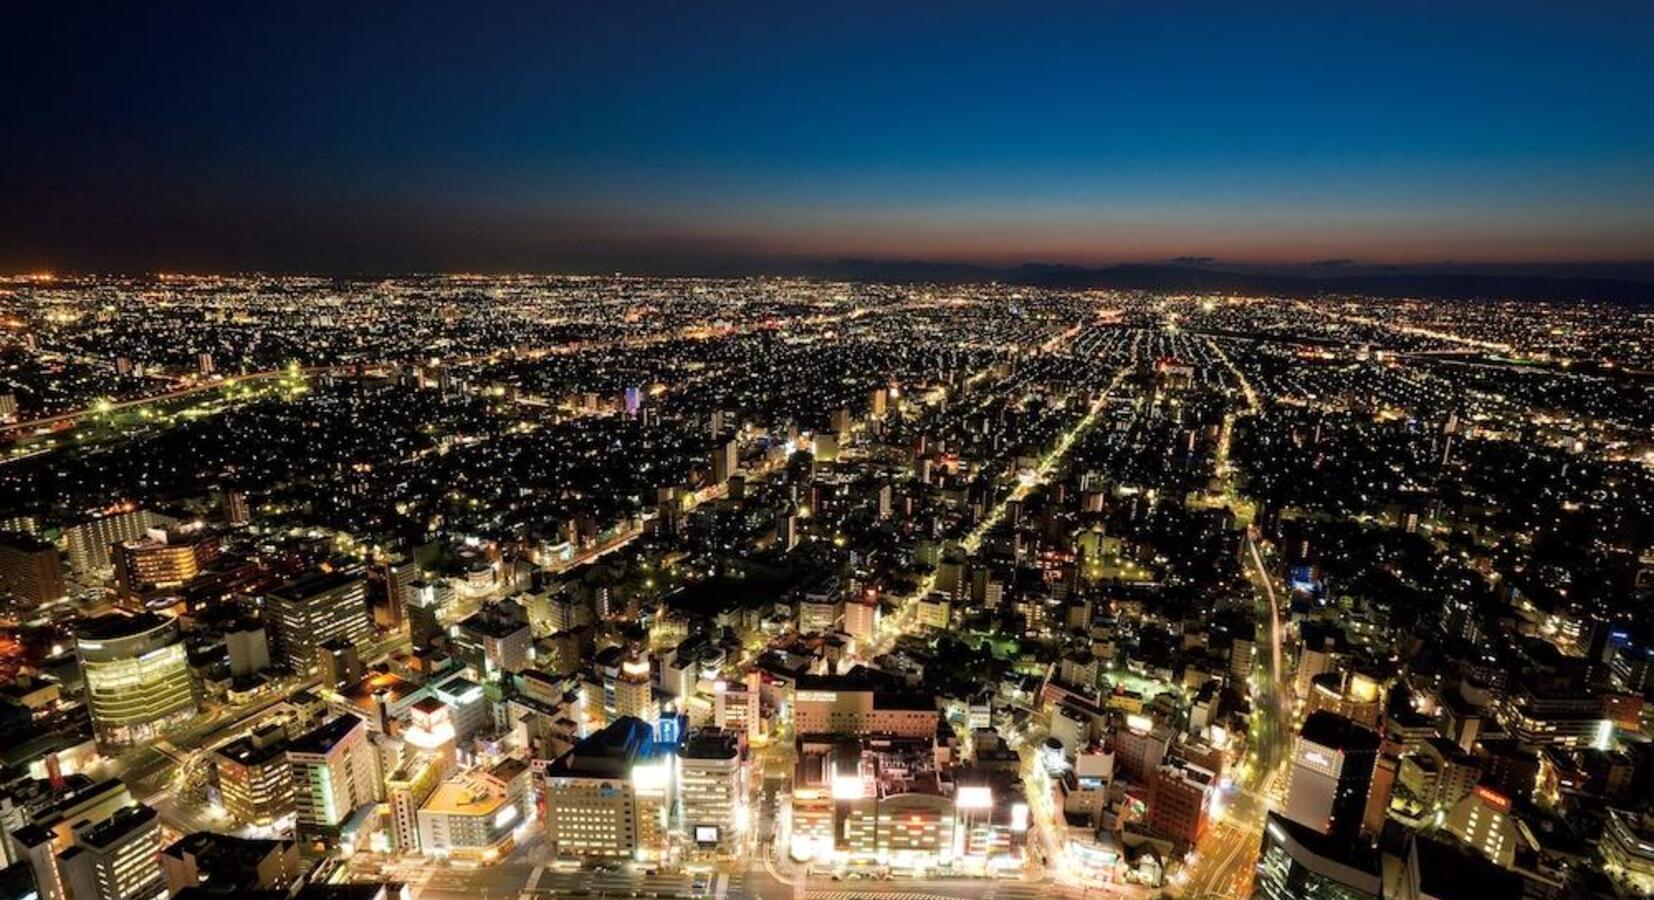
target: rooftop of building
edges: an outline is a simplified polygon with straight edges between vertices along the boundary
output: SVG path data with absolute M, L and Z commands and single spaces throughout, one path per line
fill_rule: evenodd
M 174 625 L 174 619 L 151 612 L 132 614 L 112 614 L 86 619 L 76 624 L 74 631 L 77 638 L 84 641 L 107 641 L 135 636 Z
M 639 760 L 651 756 L 653 732 L 648 723 L 633 717 L 622 717 L 603 729 L 583 739 L 570 750 L 551 764 L 546 771 L 548 777 L 624 778 L 629 774 L 633 764 Z
M 210 878 L 220 874 L 234 874 L 253 869 L 270 856 L 284 852 L 294 844 L 291 840 L 246 838 L 198 830 L 174 842 L 162 851 L 168 856 L 179 859 L 194 857 L 196 865 Z
M 1325 710 L 1320 710 L 1311 714 L 1304 722 L 1300 732 L 1300 736 L 1319 745 L 1344 752 L 1376 751 L 1379 745 L 1378 735 L 1373 731 L 1347 718 Z
M 309 573 L 272 589 L 269 593 L 271 597 L 291 602 L 302 601 L 321 594 L 338 589 L 355 581 L 364 581 L 363 577 L 360 573 L 352 571 L 318 571 Z
M 288 753 L 321 755 L 329 752 L 357 728 L 365 728 L 365 721 L 356 715 L 345 714 L 332 719 L 315 729 L 290 741 L 287 746 Z
M 121 808 L 104 821 L 77 831 L 76 838 L 80 845 L 92 848 L 107 847 L 119 842 L 135 829 L 143 826 L 155 820 L 157 815 L 153 809 L 141 804 Z
M 444 781 L 420 809 L 424 811 L 447 815 L 492 816 L 509 801 L 507 793 L 501 785 L 490 779 L 471 774 Z

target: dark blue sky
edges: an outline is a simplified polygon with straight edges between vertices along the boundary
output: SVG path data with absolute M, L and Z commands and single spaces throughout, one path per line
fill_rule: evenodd
M 457 3 L 139 5 L 7 12 L 5 127 L 0 128 L 0 268 L 655 269 L 782 259 L 855 257 L 1101 263 L 1199 255 L 1239 261 L 1629 260 L 1654 258 L 1654 10 L 1652 3 L 1319 3 L 589 3 L 498 5 Z

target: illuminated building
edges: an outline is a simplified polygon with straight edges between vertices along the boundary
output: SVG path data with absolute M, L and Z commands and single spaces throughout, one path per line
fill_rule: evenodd
M 8 592 L 23 609 L 32 610 L 41 605 L 58 601 L 66 596 L 66 586 L 57 549 L 54 545 L 27 534 L 16 532 L 0 533 L 0 591 Z
M 640 770 L 650 773 L 645 779 L 651 786 L 661 761 L 654 759 L 652 726 L 637 718 L 623 718 L 583 740 L 545 769 L 543 785 L 546 814 L 545 832 L 554 856 L 634 858 L 640 847 L 640 816 L 649 815 L 651 803 L 640 812 L 634 775 Z
M 1339 672 L 1324 672 L 1311 679 L 1311 688 L 1307 697 L 1307 714 L 1324 710 L 1354 721 L 1366 727 L 1376 729 L 1382 713 L 1379 684 L 1373 677 L 1361 673 Z
M 759 674 L 752 671 L 743 682 L 728 682 L 720 679 L 714 683 L 714 725 L 720 729 L 744 732 L 750 738 L 761 734 L 760 692 L 758 688 Z
M 659 717 L 658 708 L 654 702 L 650 662 L 646 655 L 640 653 L 630 656 L 621 662 L 619 672 L 613 683 L 614 713 L 617 718 L 634 717 L 652 723 Z
M 746 830 L 747 778 L 747 761 L 738 736 L 733 732 L 704 729 L 691 733 L 681 749 L 679 778 L 684 836 L 699 850 L 710 852 L 730 852 L 737 849 L 739 840 Z
M 1377 755 L 1379 740 L 1375 733 L 1346 718 L 1320 710 L 1308 716 L 1294 741 L 1285 812 L 1286 817 L 1313 830 L 1339 838 L 1353 840 L 1360 832 Z
M 1610 809 L 1599 847 L 1609 872 L 1626 880 L 1635 891 L 1642 894 L 1654 893 L 1654 820 L 1650 816 Z
M 312 573 L 271 591 L 264 602 L 275 657 L 293 673 L 308 674 L 316 669 L 318 647 L 330 640 L 345 639 L 362 647 L 372 636 L 372 623 L 368 612 L 365 579 L 359 574 L 351 572 Z
M 514 846 L 513 832 L 524 821 L 527 793 L 514 797 L 511 790 L 511 776 L 501 777 L 497 768 L 486 772 L 474 772 L 442 783 L 418 810 L 419 848 L 426 855 L 485 861 L 494 861 L 508 854 Z M 519 761 L 508 760 L 510 773 L 526 774 L 526 766 Z
M 399 768 L 386 778 L 386 791 L 390 815 L 394 848 L 403 854 L 421 851 L 419 810 L 442 783 L 443 766 L 437 758 L 429 754 L 416 752 L 403 760 Z
M 532 633 L 523 608 L 511 600 L 487 605 L 457 624 L 453 627 L 452 642 L 454 655 L 467 665 L 477 678 L 488 681 L 500 680 L 502 675 L 516 673 L 530 666 L 532 654 Z
M 145 538 L 118 543 L 114 548 L 114 561 L 118 588 L 122 596 L 132 598 L 141 597 L 153 590 L 179 587 L 194 579 L 210 563 L 221 555 L 219 535 L 197 524 L 191 526 L 148 529 Z
M 877 689 L 859 680 L 845 677 L 806 676 L 798 679 L 794 693 L 793 716 L 795 733 L 801 734 L 880 734 L 928 738 L 934 736 L 940 715 L 934 696 Z
M 1477 787 L 1454 804 L 1445 819 L 1444 827 L 1459 840 L 1498 865 L 1509 868 L 1513 862 L 1520 837 L 1516 822 L 1510 815 L 1511 804 L 1509 798 L 1486 787 Z
M 166 882 L 160 861 L 161 833 L 156 813 L 147 806 L 126 807 L 100 823 L 77 827 L 75 833 L 76 848 L 59 856 L 63 879 L 73 900 L 153 900 L 166 894 Z
M 169 893 L 174 896 L 188 888 L 205 888 L 214 893 L 273 891 L 287 892 L 300 880 L 301 868 L 297 844 L 290 840 L 264 840 L 243 838 L 209 832 L 196 832 L 185 836 L 166 848 L 161 857 Z
M 231 817 L 244 824 L 267 828 L 294 812 L 292 771 L 285 754 L 285 730 L 278 725 L 255 732 L 215 750 L 214 759 L 223 805 Z
M 1271 811 L 1267 816 L 1254 885 L 1254 895 L 1267 900 L 1302 900 L 1307 897 L 1322 900 L 1364 900 L 1381 896 L 1380 862 L 1376 853 L 1352 842 L 1339 840 Z
M 444 611 L 450 607 L 455 599 L 455 592 L 449 583 L 441 580 L 434 582 L 416 580 L 409 583 L 404 612 L 414 648 L 426 647 L 444 635 L 441 619 Z
M 175 524 L 176 520 L 147 510 L 124 508 L 66 527 L 62 533 L 71 567 L 76 573 L 86 574 L 103 569 L 110 564 L 110 550 L 113 545 L 142 538 L 151 526 Z
M 196 715 L 198 707 L 188 663 L 175 620 L 152 613 L 131 616 L 113 615 L 87 620 L 76 631 L 76 652 L 84 674 L 88 707 L 100 744 L 112 747 L 132 746 L 153 740 Z
M 1198 843 L 1208 827 L 1216 780 L 1212 772 L 1174 757 L 1168 759 L 1153 772 L 1149 781 L 1149 805 L 1147 823 L 1152 830 L 1182 845 L 1192 846 Z
M 343 715 L 288 743 L 287 756 L 291 766 L 297 824 L 302 834 L 336 835 L 343 824 L 362 806 L 377 802 L 381 795 L 378 754 L 368 737 L 366 722 L 357 716 Z
M 1572 749 L 1588 747 L 1606 749 L 1612 738 L 1615 723 L 1604 716 L 1602 697 L 1590 692 L 1553 693 L 1536 691 L 1525 685 L 1511 690 L 1499 698 L 1494 708 L 1500 724 L 1523 745 L 1535 747 L 1557 746 Z
M 431 756 L 444 772 L 456 763 L 456 732 L 452 722 L 448 706 L 436 697 L 428 696 L 415 702 L 409 711 L 408 722 L 401 735 L 413 753 Z
M 484 687 L 457 674 L 453 674 L 438 681 L 430 689 L 430 694 L 447 706 L 449 719 L 452 724 L 456 742 L 463 744 L 492 726 L 492 716 Z
M 845 613 L 845 606 L 842 595 L 842 588 L 839 582 L 834 580 L 806 591 L 799 601 L 797 616 L 797 626 L 800 633 L 807 634 L 827 633 L 838 630 Z

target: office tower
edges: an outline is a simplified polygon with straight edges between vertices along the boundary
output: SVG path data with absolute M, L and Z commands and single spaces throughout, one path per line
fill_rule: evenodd
M 94 573 L 109 565 L 111 548 L 114 544 L 143 538 L 148 528 L 155 525 L 175 524 L 176 520 L 141 509 L 122 508 L 64 528 L 63 536 L 71 569 L 80 574 Z
M 622 662 L 613 684 L 614 714 L 617 718 L 634 717 L 652 723 L 658 719 L 658 708 L 654 702 L 651 663 L 646 653 L 636 651 Z
M 133 615 L 113 615 L 87 620 L 76 631 L 76 653 L 84 675 L 88 708 L 100 744 L 114 748 L 132 746 L 160 738 L 168 729 L 182 724 L 197 713 L 198 707 L 186 654 L 175 619 L 151 613 Z
M 314 671 L 317 664 L 317 647 L 331 639 L 342 638 L 363 647 L 372 637 L 372 625 L 367 607 L 366 582 L 360 574 L 352 572 L 312 573 L 272 591 L 266 597 L 266 621 L 271 634 L 275 659 L 291 672 L 304 675 Z
M 723 485 L 739 471 L 738 443 L 733 439 L 722 443 L 712 452 L 713 482 L 718 485 Z
M 390 813 L 393 844 L 398 852 L 411 853 L 421 851 L 419 810 L 442 783 L 443 766 L 436 756 L 426 753 L 417 752 L 403 759 L 401 764 L 386 780 L 386 790 Z
M 635 718 L 622 718 L 583 740 L 545 769 L 543 782 L 547 820 L 545 830 L 552 854 L 565 857 L 634 858 L 647 839 L 640 841 L 641 822 L 652 810 L 651 802 L 639 803 L 638 788 L 655 793 L 664 761 L 654 743 L 650 724 Z
M 410 583 L 405 610 L 413 648 L 427 647 L 445 634 L 441 622 L 442 611 L 454 601 L 454 589 L 445 581 L 431 582 L 416 580 Z
M 746 823 L 747 783 L 747 764 L 739 737 L 735 732 L 713 729 L 700 729 L 690 734 L 679 754 L 680 795 L 684 838 L 703 852 L 729 852 L 737 849 Z
M 291 840 L 252 839 L 208 832 L 196 832 L 185 836 L 166 847 L 160 856 L 168 890 L 172 897 L 189 888 L 200 888 L 211 894 L 255 894 L 266 892 L 284 895 L 300 880 L 301 863 L 297 844 Z
M 880 734 L 909 737 L 931 737 L 935 734 L 940 715 L 933 695 L 881 689 L 851 677 L 806 675 L 798 678 L 794 695 L 794 728 L 798 735 L 821 734 Z
M 417 812 L 419 846 L 424 854 L 473 861 L 492 862 L 510 853 L 514 846 L 514 830 L 524 822 L 528 791 L 523 790 L 519 796 L 513 796 L 510 773 L 519 772 L 526 777 L 527 765 L 516 760 L 507 760 L 494 770 L 471 772 L 444 782 L 430 795 Z
M 65 882 L 59 864 L 54 834 L 51 830 L 35 824 L 27 824 L 5 835 L 11 855 L 18 857 L 23 865 L 28 866 L 40 900 L 68 900 L 68 886 Z
M 1381 862 L 1377 853 L 1366 846 L 1337 839 L 1271 811 L 1267 815 L 1254 884 L 1254 896 L 1268 900 L 1301 900 L 1305 898 L 1326 898 L 1330 900 L 1362 900 L 1381 896 Z
M 1521 841 L 1517 821 L 1511 814 L 1511 802 L 1509 798 L 1487 787 L 1477 787 L 1457 801 L 1448 812 L 1443 823 L 1446 830 L 1468 847 L 1472 848 L 1500 866 L 1509 867 L 1513 864 L 1518 845 Z
M 317 650 L 318 673 L 323 687 L 336 691 L 354 683 L 362 678 L 364 671 L 357 645 L 343 638 L 333 638 L 322 643 Z
M 758 736 L 762 729 L 761 706 L 761 692 L 759 688 L 759 676 L 753 671 L 744 682 L 728 682 L 721 680 L 714 682 L 714 724 L 717 728 L 744 733 L 750 738 Z
M 529 667 L 533 646 L 533 637 L 527 616 L 521 605 L 511 599 L 484 606 L 476 613 L 459 622 L 453 630 L 452 647 L 455 656 L 470 669 L 476 678 L 486 681 L 497 681 L 504 675 L 513 674 Z
M 1183 846 L 1193 846 L 1199 842 L 1209 824 L 1210 810 L 1216 785 L 1216 777 L 1212 771 L 1172 756 L 1155 769 L 1149 781 L 1149 806 L 1147 822 L 1151 830 Z
M 256 621 L 240 621 L 225 629 L 224 638 L 231 674 L 236 676 L 249 675 L 264 671 L 270 666 L 269 644 L 265 628 Z
M 418 566 L 413 560 L 395 556 L 385 563 L 382 568 L 386 594 L 386 603 L 383 624 L 390 629 L 399 629 L 407 619 L 407 611 L 419 574 Z
M 218 534 L 197 524 L 193 526 L 148 529 L 143 538 L 122 542 L 114 546 L 113 562 L 115 566 L 118 587 L 123 597 L 138 598 L 153 590 L 175 588 L 192 580 L 210 563 L 221 555 L 220 540 Z
M 8 423 L 17 421 L 19 417 L 19 406 L 15 393 L 0 393 L 0 422 Z
M 286 730 L 280 726 L 272 726 L 254 732 L 220 748 L 213 754 L 223 806 L 236 821 L 252 826 L 267 827 L 294 813 L 292 770 L 285 753 Z
M 1344 840 L 1352 840 L 1360 833 L 1379 746 L 1376 733 L 1344 717 L 1323 710 L 1313 713 L 1307 718 L 1294 742 L 1285 814 L 1291 820 L 1322 833 Z
M 160 861 L 161 835 L 157 814 L 150 807 L 139 805 L 122 809 L 103 822 L 78 826 L 75 831 L 76 846 L 59 856 L 63 879 L 73 900 L 153 900 L 166 894 L 166 882 Z
M 0 533 L 0 592 L 9 592 L 21 609 L 32 610 L 42 605 L 58 601 L 66 596 L 67 590 L 57 550 L 55 546 L 32 535 L 18 532 Z
M 377 802 L 381 794 L 377 751 L 369 740 L 366 721 L 354 715 L 343 715 L 288 743 L 287 756 L 292 772 L 297 825 L 302 834 L 336 837 L 340 828 L 361 806 Z
M 251 521 L 250 508 L 246 492 L 235 490 L 224 492 L 222 514 L 227 524 L 234 526 L 245 525 Z
M 883 419 L 887 413 L 887 402 L 889 390 L 882 386 L 871 389 L 869 397 L 869 407 L 870 417 L 874 419 Z
M 210 375 L 214 373 L 215 369 L 213 355 L 209 352 L 199 352 L 197 361 L 198 365 L 198 370 L 201 375 Z
M 800 633 L 806 634 L 826 633 L 838 630 L 844 615 L 843 591 L 842 584 L 836 579 L 830 579 L 804 591 L 799 601 L 797 617 L 797 626 Z

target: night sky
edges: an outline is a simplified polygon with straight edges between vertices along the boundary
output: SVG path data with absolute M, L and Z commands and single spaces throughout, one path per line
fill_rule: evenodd
M 1654 260 L 1654 3 L 1104 3 L 615 3 L 492 5 L 475 3 L 251 4 L 12 4 L 6 13 L 0 148 L 0 270 L 696 270 L 797 260 L 853 258 L 1098 264 L 1200 255 L 1233 262 Z

